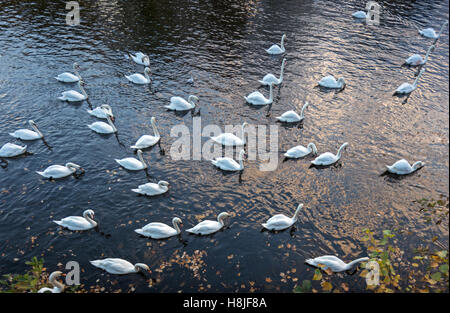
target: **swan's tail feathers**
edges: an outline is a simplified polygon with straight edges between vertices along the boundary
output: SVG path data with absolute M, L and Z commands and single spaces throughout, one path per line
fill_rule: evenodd
M 101 267 L 102 261 L 100 260 L 95 260 L 93 261 L 89 261 L 91 264 L 97 267 Z
M 129 147 L 132 149 L 140 149 L 142 148 L 134 145 Z
M 16 133 L 9 133 L 9 135 L 15 138 L 19 138 L 14 134 Z
M 138 234 L 145 236 L 145 232 L 141 229 L 135 229 L 134 231 Z
M 132 80 L 130 77 L 130 76 L 125 75 L 125 76 L 129 81 L 133 81 Z
M 62 226 L 62 221 L 58 221 L 54 220 L 53 222 L 61 226 Z
M 187 228 L 186 232 L 193 233 L 195 233 L 194 229 L 192 228 L 188 229 Z
M 263 85 L 267 85 L 264 81 L 260 80 L 259 83 Z
M 164 107 L 170 110 L 172 109 L 171 105 L 165 105 Z
M 142 193 L 140 189 L 132 189 L 133 192 L 141 194 Z
M 308 259 L 304 262 L 310 265 L 315 266 L 316 265 L 313 259 Z
M 35 172 L 42 176 L 45 176 L 44 172 L 41 172 L 37 171 Z
M 262 223 L 264 224 L 261 224 L 264 228 L 269 229 L 267 224 L 266 223 Z
M 65 101 L 68 99 L 64 96 L 61 96 L 57 98 L 60 100 Z
M 277 117 L 275 118 L 279 121 L 282 121 L 282 117 Z

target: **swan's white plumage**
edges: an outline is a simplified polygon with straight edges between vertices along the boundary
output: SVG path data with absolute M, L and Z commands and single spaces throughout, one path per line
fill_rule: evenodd
M 141 73 L 137 73 L 127 76 L 126 74 L 125 77 L 131 82 L 137 84 L 150 84 L 151 82 L 150 75 L 149 77 L 150 71 L 150 70 L 147 66 L 144 71 L 144 75 L 140 74 Z
M 0 157 L 4 157 L 6 158 L 18 156 L 23 154 L 26 153 L 27 147 L 28 146 L 19 146 L 15 144 L 9 143 L 5 143 L 0 150 Z
M 87 230 L 94 228 L 97 226 L 97 222 L 93 221 L 94 216 L 94 212 L 91 210 L 87 210 L 83 212 L 83 216 L 70 216 L 62 219 L 58 221 L 52 221 L 55 223 L 70 230 L 76 231 Z
M 254 105 L 264 105 L 271 104 L 273 101 L 273 85 L 269 85 L 270 87 L 270 92 L 269 99 L 266 98 L 263 94 L 258 91 L 253 92 L 246 97 L 244 97 L 247 102 Z
M 345 85 L 345 81 L 342 77 L 337 80 L 331 75 L 327 75 L 329 76 L 324 77 L 320 80 L 318 84 L 323 87 L 327 88 L 336 89 L 342 89 Z
M 352 15 L 353 17 L 361 19 L 366 19 L 367 17 L 366 12 L 362 11 L 356 11 L 358 12 L 354 12 Z
M 114 116 L 112 110 L 112 108 L 108 105 L 105 104 L 92 110 L 87 110 L 88 114 L 100 119 L 107 119 L 107 117 L 108 115 L 112 117 L 113 118 Z
M 332 153 L 328 152 L 324 153 L 319 156 L 314 160 L 311 163 L 318 166 L 327 166 L 335 163 L 340 160 L 341 156 L 342 150 L 348 146 L 348 143 L 344 143 L 339 149 L 337 154 L 335 155 Z
M 134 62 L 141 65 L 148 66 L 146 67 L 150 66 L 150 58 L 145 54 L 141 52 L 137 52 L 136 55 L 129 54 Z
M 215 142 L 225 146 L 241 146 L 246 144 L 244 135 L 245 129 L 245 127 L 249 125 L 245 122 L 242 126 L 241 131 L 242 129 L 242 139 L 231 133 L 223 133 L 217 136 L 210 138 Z
M 318 267 L 324 270 L 330 269 L 336 273 L 345 271 L 350 269 L 356 264 L 360 262 L 365 262 L 371 260 L 367 257 L 358 259 L 351 262 L 347 264 L 336 256 L 331 256 L 327 255 L 312 259 L 308 259 L 304 262 L 312 266 Z
M 313 142 L 311 143 L 306 147 L 300 145 L 292 148 L 287 151 L 284 155 L 285 157 L 290 158 L 296 159 L 297 158 L 301 158 L 306 156 L 312 153 L 317 155 L 317 149 Z
M 37 127 L 37 126 L 33 120 L 28 121 L 30 125 L 34 130 L 34 131 L 27 129 L 20 129 L 12 133 L 10 133 L 10 135 L 16 138 L 27 141 L 41 139 L 44 137 Z
M 287 59 L 283 59 L 282 65 L 281 67 L 280 78 L 276 78 L 276 76 L 272 74 L 268 74 L 265 76 L 264 76 L 263 80 L 259 81 L 261 84 L 267 86 L 272 84 L 274 85 L 278 85 L 282 83 L 284 75 L 284 71 L 286 60 Z
M 284 41 L 286 39 L 286 35 L 285 34 L 282 36 L 281 43 L 281 47 L 276 44 L 272 45 L 269 49 L 266 50 L 267 53 L 272 54 L 281 54 L 285 52 Z
M 139 159 L 128 157 L 130 158 L 119 159 L 115 159 L 116 162 L 123 167 L 129 170 L 133 170 L 133 171 L 146 169 L 147 168 L 147 164 L 145 162 L 143 158 L 143 153 L 141 150 L 137 150 L 137 152 Z
M 269 230 L 282 230 L 286 229 L 290 227 L 297 221 L 298 215 L 300 211 L 303 207 L 303 204 L 300 204 L 297 208 L 295 213 L 293 217 L 291 218 L 286 216 L 282 214 L 277 214 L 270 218 L 267 222 L 262 224 L 263 227 Z
M 82 168 L 78 165 L 73 163 L 69 163 L 65 165 L 67 166 L 58 165 L 54 165 L 50 166 L 45 170 L 43 172 L 37 171 L 38 174 L 46 178 L 52 178 L 54 179 L 63 178 L 74 174 L 77 170 Z
M 155 117 L 151 117 L 151 124 L 153 129 L 154 135 L 154 136 L 149 135 L 145 135 L 141 136 L 135 144 L 135 145 L 131 146 L 132 149 L 143 149 L 151 147 L 155 145 L 160 141 L 161 137 L 156 126 L 156 121 Z
M 191 95 L 189 97 L 187 101 L 181 97 L 177 96 L 173 97 L 171 97 L 169 105 L 165 106 L 166 109 L 177 111 L 184 111 L 194 109 L 196 105 L 194 101 L 198 101 L 198 97 Z
M 217 167 L 223 170 L 228 171 L 242 171 L 244 168 L 243 161 L 243 157 L 246 151 L 242 150 L 241 151 L 239 157 L 239 163 L 234 160 L 234 159 L 226 157 L 221 157 L 211 160 L 212 164 Z
M 225 212 L 222 213 L 218 215 L 217 221 L 206 220 L 201 222 L 195 226 L 191 228 L 186 230 L 187 232 L 200 235 L 208 235 L 214 233 L 218 231 L 224 227 L 224 224 L 223 219 L 229 216 L 229 214 Z
M 149 271 L 148 266 L 144 264 L 138 263 L 134 265 L 128 261 L 118 258 L 106 258 L 106 259 L 90 261 L 91 264 L 108 272 L 112 274 L 123 274 L 136 273 L 143 268 Z
M 182 223 L 181 219 L 176 217 L 172 219 L 173 228 L 165 224 L 157 222 L 150 223 L 140 229 L 136 229 L 135 232 L 143 236 L 149 237 L 153 239 L 163 239 L 175 236 L 181 233 L 180 229 L 178 224 Z
M 169 183 L 164 181 L 160 181 L 158 184 L 152 183 L 148 183 L 141 185 L 136 189 L 132 189 L 133 192 L 144 195 L 149 196 L 154 196 L 162 194 L 168 191 Z
M 409 163 L 409 162 L 404 159 L 401 159 L 390 166 L 386 166 L 389 172 L 399 175 L 405 175 L 410 174 L 414 172 L 425 165 L 425 163 L 420 161 L 416 162 L 412 167 Z

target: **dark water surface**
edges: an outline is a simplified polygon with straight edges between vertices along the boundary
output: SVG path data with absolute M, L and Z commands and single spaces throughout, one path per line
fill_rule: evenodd
M 0 169 L 0 274 L 25 272 L 24 262 L 34 256 L 44 256 L 48 272 L 63 268 L 57 264 L 77 260 L 82 268 L 82 284 L 103 286 L 107 290 L 150 292 L 227 291 L 290 292 L 298 280 L 311 279 L 314 271 L 303 263 L 306 258 L 335 253 L 345 261 L 364 256 L 368 253 L 360 240 L 364 227 L 378 232 L 397 227 L 412 232 L 400 238 L 398 245 L 406 252 L 423 240 L 438 236 L 440 244 L 448 247 L 448 225 L 435 226 L 427 225 L 413 200 L 448 195 L 449 179 L 449 65 L 448 27 L 439 41 L 416 90 L 405 104 L 391 93 L 402 83 L 414 81 L 414 70 L 399 66 L 412 52 L 424 55 L 432 40 L 419 37 L 415 26 L 439 28 L 448 16 L 448 1 L 379 1 L 383 8 L 380 26 L 368 26 L 351 18 L 351 13 L 365 7 L 360 1 L 82 1 L 81 25 L 72 27 L 65 24 L 65 1 L 2 1 L 0 7 L 0 144 L 15 141 L 8 133 L 28 126 L 26 121 L 33 118 L 47 138 L 51 151 L 40 141 L 26 143 L 34 155 L 11 160 L 8 169 Z M 310 101 L 303 128 L 279 126 L 279 165 L 275 171 L 261 172 L 259 159 L 248 161 L 240 183 L 238 174 L 223 175 L 206 160 L 173 161 L 168 152 L 175 139 L 169 136 L 173 125 L 184 124 L 192 129 L 193 116 L 176 114 L 165 109 L 171 96 L 195 94 L 200 98 L 202 125 L 240 125 L 245 121 L 254 125 L 276 125 L 275 117 Z M 150 116 L 156 117 L 166 155 L 161 155 L 157 147 L 145 151 L 151 181 L 166 180 L 171 184 L 169 193 L 155 198 L 140 197 L 129 191 L 148 180 L 144 172 L 131 173 L 120 168 L 113 160 L 134 155 L 128 147 L 144 134 L 152 134 Z M 77 89 L 76 85 L 58 83 L 53 77 L 70 69 L 78 61 L 92 105 L 110 104 L 115 114 L 120 146 L 115 136 L 100 136 L 85 126 L 97 120 L 86 113 L 87 103 L 69 104 L 56 99 L 63 90 Z M 185 230 L 205 218 L 214 219 L 222 210 L 232 213 L 225 230 L 208 237 L 195 237 L 182 232 L 182 239 L 155 241 L 139 237 L 133 230 L 153 221 L 169 223 L 174 216 L 182 217 Z M 285 82 L 275 91 L 276 99 L 268 117 L 266 107 L 256 109 L 246 104 L 243 97 L 259 87 L 258 80 L 271 71 L 278 75 L 282 57 L 271 57 L 263 50 L 280 40 L 282 33 L 287 33 Z M 310 159 L 282 162 L 282 154 L 291 147 L 313 141 L 320 152 L 335 151 L 344 142 L 350 143 L 339 166 L 325 169 L 309 168 Z M 113 277 L 90 265 L 88 261 L 105 257 L 118 257 L 147 264 L 153 269 L 152 282 L 139 275 Z M 100 230 L 81 233 L 60 230 L 51 220 L 81 214 L 88 207 L 96 212 Z M 123 75 L 143 71 L 142 67 L 125 58 L 127 52 L 142 51 L 150 55 L 154 82 L 151 88 L 129 84 Z M 276 213 L 293 214 L 299 202 L 305 204 L 293 233 L 287 231 L 276 234 L 261 231 L 260 224 Z M 64 164 L 70 161 L 85 167 L 86 174 L 79 179 L 69 178 L 54 182 L 44 180 L 34 172 L 53 164 Z M 381 176 L 385 165 L 402 158 L 412 161 L 423 160 L 427 163 L 422 170 L 403 179 Z M 314 87 L 319 79 L 328 74 L 345 77 L 348 86 L 342 93 L 326 92 Z M 348 282 L 351 291 L 363 291 L 364 278 L 339 274 L 331 282 Z M 186 84 L 190 72 L 195 76 L 195 85 Z

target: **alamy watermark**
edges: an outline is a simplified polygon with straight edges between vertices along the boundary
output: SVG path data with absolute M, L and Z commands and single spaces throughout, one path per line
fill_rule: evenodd
M 223 132 L 219 125 L 210 124 L 202 127 L 201 117 L 193 117 L 192 130 L 183 124 L 173 126 L 170 133 L 170 137 L 177 138 L 171 145 L 170 150 L 170 155 L 173 161 L 186 160 L 209 160 L 219 157 L 237 158 L 241 149 L 246 150 L 246 160 L 258 160 L 259 164 L 259 169 L 264 172 L 277 170 L 278 165 L 278 140 L 279 130 L 278 125 L 254 125 L 248 124 L 244 125 L 226 125 Z M 231 146 L 222 146 L 209 138 L 217 136 L 223 133 L 230 133 L 245 141 L 245 146 L 239 146 L 235 148 Z M 202 142 L 202 138 L 208 138 L 207 142 Z
M 66 15 L 66 24 L 72 26 L 76 26 L 80 24 L 80 7 L 78 2 L 76 1 L 70 1 L 66 3 L 66 10 L 70 10 Z
M 366 23 L 369 25 L 379 25 L 380 23 L 380 17 L 381 7 L 377 2 L 373 1 L 369 1 L 366 6 L 367 13 L 366 16 Z

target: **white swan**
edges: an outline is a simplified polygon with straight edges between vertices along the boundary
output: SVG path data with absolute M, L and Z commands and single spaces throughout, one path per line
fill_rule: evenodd
M 217 143 L 226 146 L 242 146 L 246 144 L 245 135 L 244 137 L 245 127 L 249 125 L 245 121 L 242 126 L 242 139 L 233 134 L 229 133 L 223 133 L 215 137 L 211 137 L 212 140 Z
M 336 273 L 346 271 L 351 269 L 357 264 L 361 262 L 365 262 L 370 260 L 368 257 L 360 258 L 351 262 L 347 264 L 336 256 L 330 256 L 326 255 L 328 256 L 323 256 L 312 259 L 307 259 L 305 262 L 310 265 L 320 268 L 324 270 L 330 269 Z
M 271 84 L 276 85 L 278 85 L 282 83 L 283 82 L 284 70 L 286 61 L 285 57 L 282 62 L 280 77 L 279 79 L 277 78 L 272 74 L 266 74 L 262 81 L 261 79 L 259 82 L 263 85 L 267 86 Z
M 83 217 L 77 216 L 70 216 L 58 221 L 54 220 L 53 222 L 61 226 L 69 229 L 70 230 L 77 231 L 88 230 L 96 227 L 97 226 L 97 222 L 93 220 L 95 215 L 93 210 L 87 210 L 83 212 Z
M 405 61 L 406 64 L 412 66 L 425 65 L 428 60 L 430 53 L 435 49 L 435 45 L 431 45 L 426 54 L 425 59 L 423 59 L 421 55 L 417 54 L 414 54 L 407 59 Z
M 104 104 L 92 110 L 87 110 L 88 114 L 89 114 L 96 117 L 100 119 L 107 119 L 108 114 L 111 118 L 115 118 L 114 117 L 111 106 L 108 105 L 108 104 Z
M 52 273 L 49 278 L 49 282 L 55 287 L 51 289 L 51 288 L 46 287 L 42 288 L 37 292 L 40 293 L 50 292 L 53 293 L 61 293 L 64 291 L 65 287 L 65 285 L 57 280 L 57 278 L 63 274 L 61 271 L 56 271 Z
M 201 222 L 192 228 L 186 230 L 187 232 L 200 235 L 208 235 L 214 233 L 218 231 L 224 227 L 224 219 L 230 216 L 228 213 L 225 212 L 218 214 L 217 221 L 206 220 Z
M 337 155 L 335 155 L 329 152 L 324 153 L 319 156 L 314 160 L 311 163 L 318 166 L 327 166 L 335 163 L 340 160 L 341 156 L 342 150 L 348 146 L 348 143 L 344 143 L 340 148 L 337 153 Z
M 245 154 L 245 150 L 241 150 L 239 156 L 239 163 L 237 163 L 234 159 L 226 157 L 221 157 L 214 159 L 216 160 L 211 160 L 212 164 L 217 167 L 223 170 L 228 171 L 242 171 L 244 168 L 243 162 L 243 158 Z
M 136 229 L 135 232 L 143 236 L 149 237 L 153 239 L 165 239 L 173 236 L 180 235 L 181 231 L 178 225 L 183 223 L 179 217 L 174 217 L 172 221 L 174 228 L 162 223 L 157 222 L 153 222 L 148 224 L 140 229 Z
M 282 230 L 286 229 L 290 227 L 296 222 L 301 209 L 303 208 L 303 204 L 300 204 L 295 212 L 294 217 L 290 218 L 282 214 L 277 214 L 270 218 L 267 222 L 262 224 L 263 227 L 269 230 Z
M 271 104 L 273 101 L 273 86 L 274 85 L 270 84 L 270 92 L 269 99 L 266 98 L 263 94 L 258 91 L 256 91 L 250 94 L 246 97 L 244 97 L 247 102 L 252 104 L 255 105 L 264 105 Z
M 81 79 L 81 77 L 78 71 L 79 67 L 77 63 L 74 63 L 73 66 L 74 71 L 76 75 L 75 75 L 71 73 L 67 72 L 60 74 L 56 77 L 54 78 L 61 82 L 71 83 L 80 81 Z
M 422 68 L 419 73 L 419 74 L 416 78 L 413 84 L 408 83 L 404 83 L 398 87 L 395 93 L 393 94 L 408 94 L 417 89 L 417 85 L 418 81 L 424 72 L 426 68 Z
M 133 61 L 138 64 L 146 66 L 150 66 L 150 60 L 149 56 L 141 52 L 137 52 L 135 56 L 134 57 L 131 53 L 130 55 Z
M 156 118 L 152 116 L 151 120 L 151 124 L 153 129 L 154 135 L 154 136 L 148 135 L 144 135 L 135 143 L 136 144 L 130 147 L 133 149 L 144 149 L 153 146 L 159 142 L 161 138 L 161 137 L 156 126 Z
M 445 27 L 447 26 L 448 22 L 449 21 L 445 21 L 440 30 L 438 34 L 436 34 L 435 30 L 432 28 L 428 28 L 421 30 L 417 27 L 416 27 L 418 31 L 422 36 L 433 39 L 439 39 Z
M 275 44 L 273 45 L 268 49 L 265 51 L 268 52 L 270 54 L 281 54 L 285 52 L 284 41 L 286 39 L 286 35 L 284 33 L 281 39 L 281 47 Z
M 28 121 L 29 125 L 35 130 L 33 131 L 26 129 L 22 129 L 18 130 L 13 133 L 10 133 L 10 135 L 16 138 L 27 141 L 32 140 L 42 139 L 44 137 L 42 133 L 39 130 L 36 124 L 33 120 L 29 120 L 31 121 Z
M 144 75 L 140 74 L 141 73 L 136 73 L 129 76 L 125 75 L 126 78 L 131 82 L 137 84 L 147 84 L 151 83 L 151 80 L 149 74 L 151 73 L 150 68 L 146 67 L 144 71 Z
M 152 183 L 148 183 L 143 185 L 139 185 L 137 189 L 132 189 L 133 192 L 143 195 L 149 196 L 153 196 L 160 195 L 168 191 L 169 183 L 165 181 L 161 181 L 157 183 L 159 184 Z
M 318 82 L 319 86 L 326 87 L 324 88 L 338 89 L 342 89 L 344 88 L 346 84 L 344 78 L 342 77 L 337 80 L 331 75 L 329 75 L 323 78 Z
M 15 157 L 23 154 L 26 153 L 27 147 L 27 146 L 22 147 L 15 144 L 10 143 L 6 143 L 0 150 L 0 157 L 10 158 L 11 157 Z
M 177 97 L 171 97 L 170 101 L 170 105 L 164 106 L 166 108 L 170 110 L 179 111 L 184 111 L 194 109 L 196 105 L 195 101 L 199 101 L 198 97 L 194 96 L 195 95 L 190 95 L 187 101 L 181 97 L 175 96 Z
M 88 99 L 88 96 L 82 86 L 82 84 L 80 80 L 78 83 L 79 88 L 83 92 L 81 93 L 73 90 L 62 92 L 62 96 L 61 96 L 57 98 L 63 101 L 74 102 L 78 102 L 83 101 Z
M 316 147 L 314 143 L 310 143 L 306 149 L 305 147 L 300 145 L 295 147 L 288 150 L 284 155 L 287 158 L 291 158 L 295 159 L 304 157 L 312 153 L 316 156 L 318 152 Z
M 125 260 L 118 258 L 106 258 L 106 259 L 90 261 L 92 265 L 102 269 L 112 274 L 125 274 L 136 273 L 143 270 L 151 272 L 149 267 L 145 264 L 141 263 L 136 263 L 135 265 Z
M 386 166 L 389 172 L 392 173 L 399 175 L 404 175 L 411 174 L 425 165 L 425 163 L 421 161 L 419 161 L 413 164 L 413 166 L 410 165 L 409 162 L 404 159 L 403 159 L 396 162 L 391 166 Z
M 143 154 L 142 150 L 137 150 L 137 153 L 139 160 L 135 158 L 128 158 L 120 159 L 115 159 L 115 161 L 123 167 L 129 170 L 137 171 L 138 170 L 142 170 L 147 168 L 147 164 L 145 162 L 143 158 Z
M 362 11 L 359 11 L 355 12 L 351 15 L 355 18 L 362 19 L 366 19 L 367 17 L 367 16 L 366 12 Z
M 281 122 L 289 122 L 287 123 L 299 122 L 303 120 L 304 118 L 304 113 L 305 109 L 309 106 L 308 102 L 306 102 L 301 111 L 301 114 L 299 115 L 294 111 L 290 111 L 283 113 L 280 117 L 276 117 L 277 120 Z
M 60 165 L 53 165 L 49 167 L 44 171 L 43 172 L 37 171 L 35 172 L 42 176 L 46 178 L 55 179 L 66 177 L 71 175 L 75 173 L 78 169 L 82 170 L 81 166 L 78 165 L 73 163 L 68 163 L 64 166 Z
M 108 123 L 102 122 L 95 122 L 89 125 L 87 125 L 89 128 L 95 132 L 102 134 L 110 134 L 115 133 L 118 131 L 117 130 L 111 119 L 111 118 L 109 114 L 107 114 L 107 119 Z

